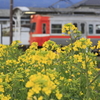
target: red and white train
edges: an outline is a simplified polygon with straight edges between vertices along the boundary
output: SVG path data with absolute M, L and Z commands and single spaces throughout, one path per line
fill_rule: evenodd
M 55 15 L 41 15 L 35 14 L 37 15 L 31 15 L 30 24 L 30 31 L 26 32 L 24 28 L 24 32 L 21 32 L 21 34 L 15 33 L 13 35 L 13 41 L 15 40 L 19 40 L 21 41 L 23 45 L 31 45 L 32 42 L 38 42 L 38 45 L 41 46 L 42 46 L 45 41 L 51 40 L 56 42 L 57 44 L 66 45 L 69 43 L 67 42 L 66 41 L 70 39 L 69 35 L 63 36 L 62 30 L 62 26 L 65 24 L 69 23 L 73 23 L 82 33 L 82 37 L 86 38 L 90 38 L 94 45 L 96 45 L 98 40 L 100 40 L 100 16 L 98 15 L 66 15 L 68 14 L 64 15 L 59 15 L 61 14 Z M 3 37 L 3 44 L 9 44 L 9 38 L 7 37 Z
M 77 16 L 70 15 L 72 16 L 68 15 L 52 15 L 48 16 L 36 15 L 31 15 L 31 19 L 30 21 L 31 25 L 30 32 L 30 36 L 29 40 L 30 44 L 33 42 L 38 42 L 38 45 L 41 46 L 42 46 L 45 41 L 52 40 L 56 42 L 57 44 L 66 45 L 69 43 L 65 41 L 70 39 L 69 35 L 66 34 L 65 36 L 61 35 L 63 34 L 62 31 L 62 26 L 65 24 L 69 23 L 73 23 L 82 33 L 82 37 L 86 38 L 90 38 L 94 45 L 96 45 L 98 40 L 100 40 L 100 16 L 91 16 L 87 15 L 89 16 L 81 15 L 82 16 L 75 15 Z

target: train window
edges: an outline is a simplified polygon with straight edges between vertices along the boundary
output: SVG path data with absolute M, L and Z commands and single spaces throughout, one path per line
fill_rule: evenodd
M 34 32 L 35 31 L 36 23 L 31 23 L 30 30 L 32 32 Z
M 97 24 L 96 27 L 96 34 L 100 34 L 100 24 Z
M 46 33 L 46 24 L 42 24 L 42 33 Z
M 74 23 L 72 24 L 76 26 L 74 27 L 77 27 L 77 23 Z
M 52 24 L 51 27 L 51 32 L 54 33 L 62 33 L 62 25 L 60 24 Z
M 89 34 L 93 34 L 93 25 L 91 24 L 89 24 Z
M 83 35 L 85 31 L 85 24 L 83 23 L 81 23 L 81 31 Z

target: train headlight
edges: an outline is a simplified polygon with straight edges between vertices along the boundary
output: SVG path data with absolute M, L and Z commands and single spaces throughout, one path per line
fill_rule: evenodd
M 31 15 L 30 18 L 33 18 L 34 16 L 35 15 Z

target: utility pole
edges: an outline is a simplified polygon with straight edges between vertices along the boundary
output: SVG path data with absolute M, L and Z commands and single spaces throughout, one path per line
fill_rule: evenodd
M 13 9 L 13 0 L 10 0 L 10 45 L 12 43 L 13 37 L 13 11 L 12 13 Z

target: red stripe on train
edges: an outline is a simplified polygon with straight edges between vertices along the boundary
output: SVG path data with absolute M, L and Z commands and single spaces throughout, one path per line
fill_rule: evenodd
M 70 36 L 50 36 L 50 38 L 70 38 Z
M 100 36 L 87 36 L 87 38 L 100 38 Z
M 70 38 L 70 36 L 50 36 L 50 38 Z M 100 36 L 87 36 L 87 38 L 100 38 Z
M 50 38 L 70 38 L 70 36 L 50 36 Z M 100 36 L 87 36 L 87 38 L 98 38 L 99 40 Z

